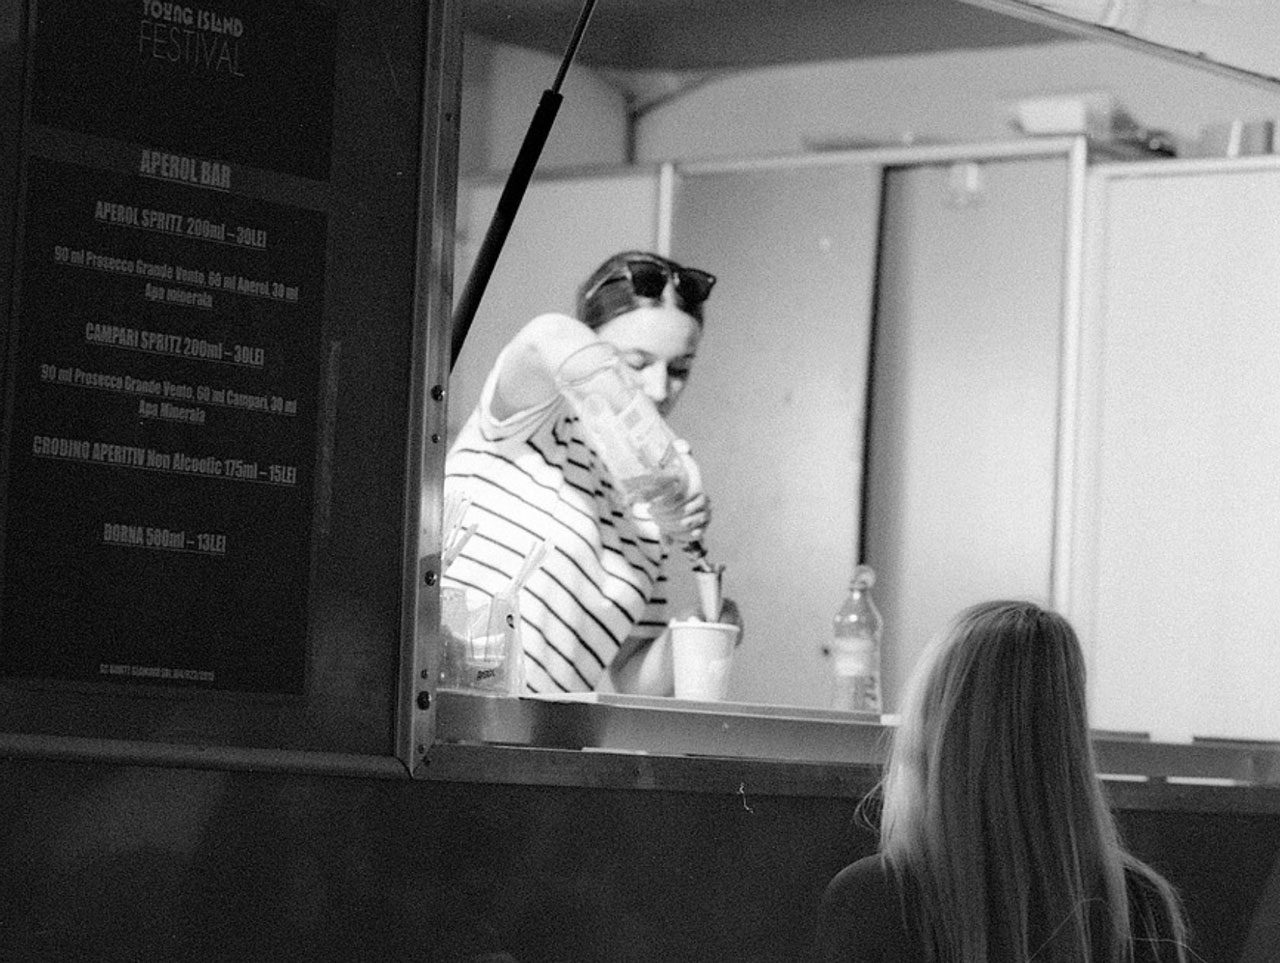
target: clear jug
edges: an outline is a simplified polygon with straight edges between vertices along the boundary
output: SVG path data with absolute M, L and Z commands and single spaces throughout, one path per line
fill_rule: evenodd
M 616 487 L 629 504 L 644 503 L 663 531 L 674 530 L 690 486 L 690 472 L 680 442 L 649 399 L 630 378 L 612 345 L 601 340 L 580 349 L 564 361 L 556 376 L 556 384 L 580 418 L 583 430 L 610 472 Z

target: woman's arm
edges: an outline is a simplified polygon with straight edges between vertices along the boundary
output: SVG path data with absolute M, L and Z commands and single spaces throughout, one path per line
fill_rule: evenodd
M 665 630 L 654 639 L 629 638 L 624 642 L 597 684 L 597 691 L 649 695 L 670 696 L 674 691 L 669 630 Z
M 670 634 L 669 628 L 653 639 L 627 639 L 597 684 L 597 691 L 669 696 L 674 693 L 674 686 Z M 743 627 L 738 605 L 731 599 L 724 599 L 720 620 Z M 681 618 L 697 618 L 696 614 L 691 611 Z
M 576 351 L 599 339 L 590 328 L 568 315 L 550 313 L 540 315 L 529 322 L 513 337 L 504 355 L 498 375 L 492 404 L 493 414 L 497 420 L 502 421 L 514 414 L 544 404 L 557 393 L 555 375 L 564 361 Z

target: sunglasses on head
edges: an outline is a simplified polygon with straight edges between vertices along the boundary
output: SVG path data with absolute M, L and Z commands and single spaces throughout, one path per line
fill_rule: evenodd
M 621 267 L 622 273 L 611 273 L 599 280 L 584 297 L 584 301 L 589 301 L 607 284 L 622 280 L 628 281 L 637 296 L 660 300 L 668 283 L 672 284 L 685 304 L 692 306 L 703 303 L 709 295 L 716 281 L 716 277 L 710 273 L 693 268 L 681 267 L 673 268 L 663 262 L 647 258 L 628 258 Z

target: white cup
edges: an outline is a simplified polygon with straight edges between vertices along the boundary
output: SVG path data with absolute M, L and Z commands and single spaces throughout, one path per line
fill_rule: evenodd
M 688 620 L 673 620 L 670 624 L 673 663 L 674 693 L 677 698 L 704 701 L 720 701 L 726 698 L 735 646 L 741 627 L 729 623 Z

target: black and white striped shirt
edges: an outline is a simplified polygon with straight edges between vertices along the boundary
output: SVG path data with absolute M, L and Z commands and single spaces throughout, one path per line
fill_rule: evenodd
M 445 492 L 465 492 L 471 500 L 464 522 L 479 526 L 444 577 L 445 586 L 476 587 L 493 597 L 510 583 L 530 549 L 546 539 L 547 555 L 519 593 L 519 606 L 526 689 L 533 692 L 592 691 L 626 638 L 655 639 L 667 626 L 665 561 L 668 554 L 655 523 L 629 509 L 615 493 L 606 468 L 585 439 L 576 416 L 560 397 L 499 422 L 492 415 L 492 403 L 501 356 L 484 385 L 480 402 L 452 446 L 446 462 Z

